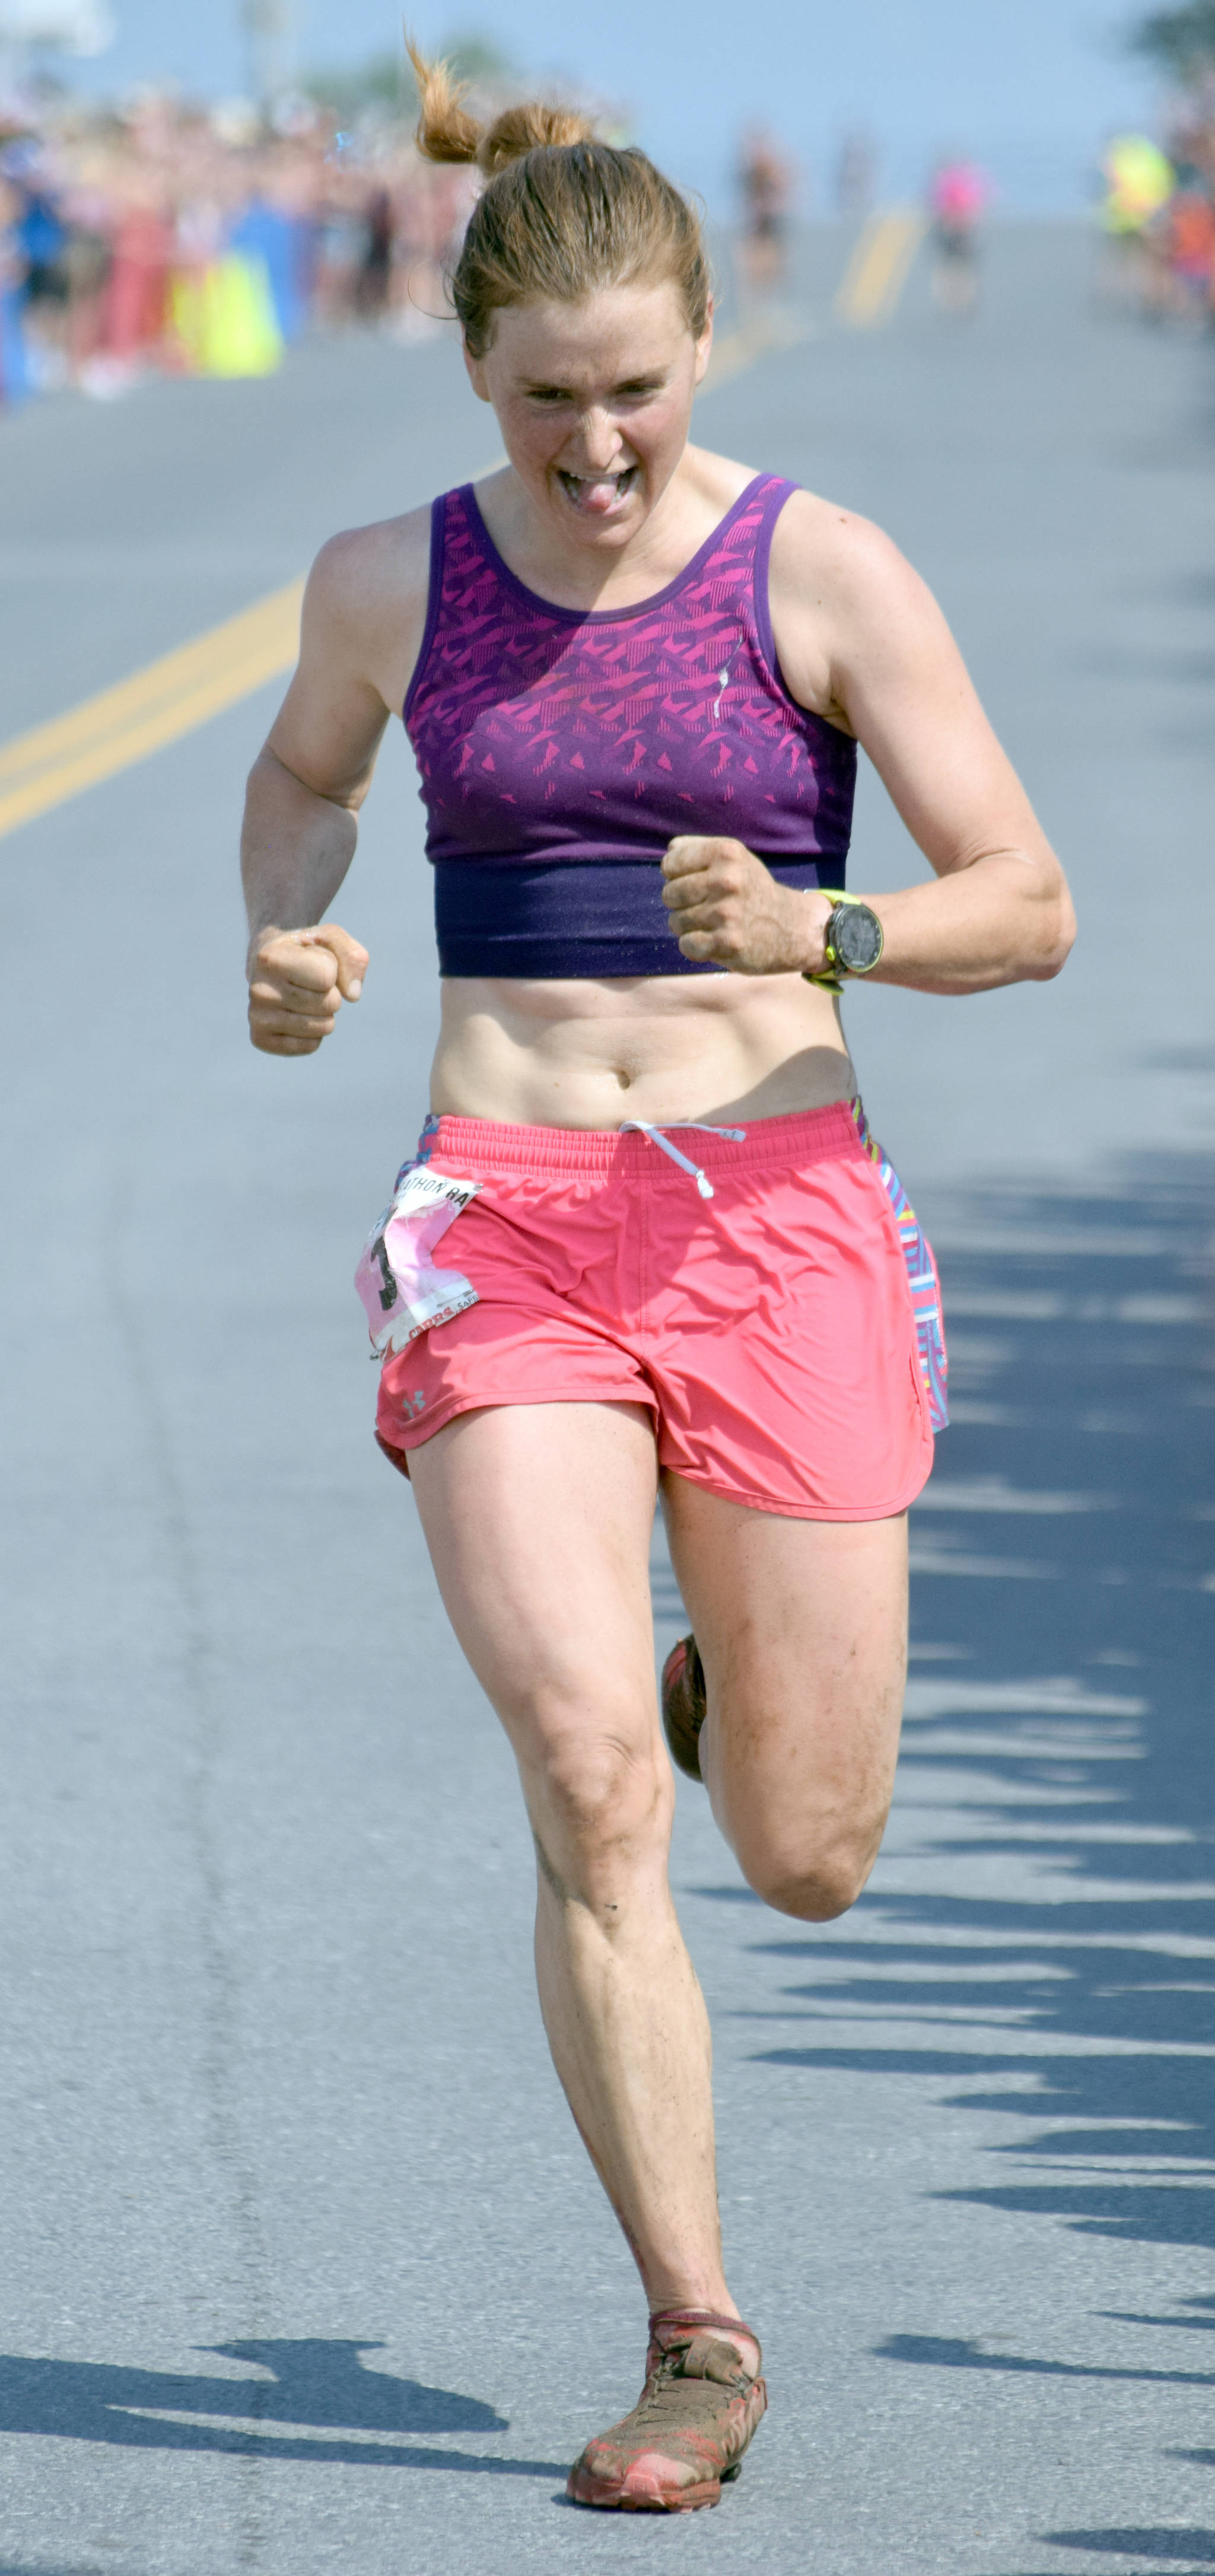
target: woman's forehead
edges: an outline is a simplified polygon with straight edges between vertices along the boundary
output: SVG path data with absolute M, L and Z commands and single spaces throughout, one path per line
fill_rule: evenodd
M 538 299 L 502 307 L 494 315 L 493 348 L 514 372 L 555 378 L 563 374 L 634 372 L 670 362 L 691 339 L 682 299 L 673 281 L 649 279 L 605 286 L 577 300 Z

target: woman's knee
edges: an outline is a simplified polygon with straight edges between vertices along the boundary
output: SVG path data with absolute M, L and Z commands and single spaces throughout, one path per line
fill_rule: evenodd
M 783 1709 L 775 1726 L 768 1711 L 753 1704 L 709 1746 L 708 1773 L 714 1812 L 752 1888 L 776 1910 L 806 1921 L 829 1921 L 848 1911 L 865 1888 L 879 1850 L 889 1811 L 898 1731 L 897 1706 L 890 1722 L 875 1723 L 872 1709 L 865 1708 L 848 1731 L 853 1741 L 821 1744 L 812 1759 L 790 1734 Z
M 648 1870 L 669 1844 L 673 1810 L 673 1784 L 655 1732 L 596 1723 L 584 1717 L 582 1722 L 550 1734 L 539 1759 L 531 1758 L 524 1766 L 527 1800 L 543 1875 L 556 1891 L 593 1902 L 633 1872 Z
M 772 1909 L 805 1922 L 827 1922 L 845 1914 L 861 1894 L 872 1867 L 871 1854 L 862 1859 L 847 1849 L 817 1855 L 808 1861 L 776 1855 L 766 1856 L 760 1864 L 744 1868 L 749 1884 Z
M 800 1834 L 782 1827 L 736 1839 L 735 1851 L 749 1885 L 773 1909 L 801 1920 L 823 1922 L 836 1919 L 850 1909 L 864 1889 L 876 1859 L 885 1823 L 885 1809 L 880 1816 L 859 1818 L 833 1829 Z

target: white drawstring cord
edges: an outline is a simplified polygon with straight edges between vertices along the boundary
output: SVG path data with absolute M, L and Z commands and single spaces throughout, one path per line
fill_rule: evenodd
M 715 1192 L 703 1169 L 697 1166 L 674 1145 L 663 1128 L 644 1121 L 625 1121 L 619 1133 L 638 1132 L 666 1153 L 673 1162 L 695 1179 L 699 1195 L 705 1200 L 713 1199 Z M 734 1141 L 745 1141 L 747 1131 L 717 1127 L 707 1122 L 680 1121 L 671 1123 L 677 1127 L 689 1128 L 726 1137 Z

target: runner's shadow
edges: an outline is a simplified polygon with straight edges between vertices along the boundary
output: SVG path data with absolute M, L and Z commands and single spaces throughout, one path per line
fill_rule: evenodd
M 83 2440 L 110 2445 L 349 2464 L 437 2467 L 502 2475 L 565 2476 L 562 2464 L 433 2449 L 374 2436 L 495 2434 L 508 2429 L 506 2420 L 484 2401 L 365 2367 L 360 2355 L 383 2347 L 374 2341 L 303 2338 L 241 2341 L 201 2349 L 256 2366 L 257 2375 L 238 2378 L 9 2355 L 0 2356 L 0 2431 Z
M 484 2402 L 365 2367 L 359 2355 L 384 2348 L 379 2344 L 308 2337 L 304 2339 L 239 2341 L 202 2349 L 273 2372 L 273 2382 L 207 2383 L 232 2387 L 244 2397 L 254 2388 L 261 2393 L 256 2407 L 243 2402 L 212 2409 L 240 2415 L 254 2413 L 264 2420 L 388 2432 L 461 2433 L 505 2430 L 505 2420 Z

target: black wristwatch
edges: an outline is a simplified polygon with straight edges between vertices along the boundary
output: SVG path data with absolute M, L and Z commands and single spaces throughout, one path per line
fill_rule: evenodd
M 829 991 L 841 991 L 843 978 L 870 974 L 881 959 L 885 939 L 879 916 L 861 899 L 833 889 L 824 890 L 834 894 L 834 905 L 826 926 L 823 971 L 804 970 L 804 979 Z

